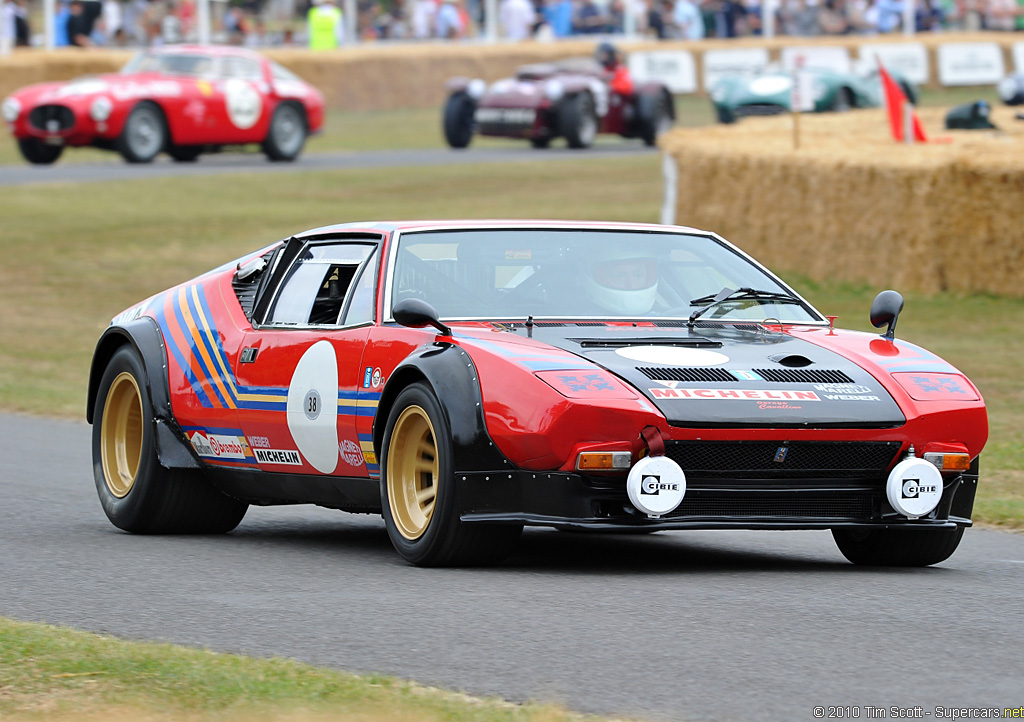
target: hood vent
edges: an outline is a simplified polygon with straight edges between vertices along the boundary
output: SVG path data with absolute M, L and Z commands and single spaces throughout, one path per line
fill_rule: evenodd
M 707 329 L 728 330 L 735 330 L 751 332 L 758 332 L 763 328 L 756 324 L 730 324 L 712 323 L 701 321 L 700 328 L 702 331 Z M 656 321 L 652 324 L 657 327 L 674 328 L 679 328 L 688 327 L 688 322 L 683 320 L 677 321 Z
M 685 368 L 643 367 L 636 368 L 649 379 L 660 381 L 676 381 L 700 383 L 704 382 L 725 383 L 738 381 L 733 375 L 724 369 L 709 367 Z
M 674 381 L 696 383 L 734 383 L 740 380 L 729 371 L 714 367 L 695 367 L 691 368 L 669 367 L 637 367 L 638 371 L 651 380 L 660 381 Z M 843 372 L 838 370 L 774 369 L 752 369 L 766 381 L 776 383 L 852 383 L 853 379 Z
M 827 383 L 831 384 L 844 383 L 852 383 L 853 379 L 843 372 L 838 370 L 802 369 L 753 369 L 753 371 L 768 381 L 783 383 Z

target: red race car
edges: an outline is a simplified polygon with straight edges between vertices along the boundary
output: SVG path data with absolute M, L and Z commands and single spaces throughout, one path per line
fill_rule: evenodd
M 628 138 L 641 138 L 647 146 L 654 145 L 658 135 L 670 129 L 675 119 L 674 99 L 666 86 L 655 82 L 633 83 L 613 46 L 605 43 L 598 47 L 596 59 L 580 58 L 549 64 L 536 64 L 520 67 L 513 78 L 502 79 L 488 86 L 482 79 L 454 78 L 447 83 L 448 96 L 443 111 L 442 124 L 447 143 L 454 148 L 467 148 L 474 135 L 526 139 L 536 148 L 547 148 L 555 138 L 563 137 L 570 148 L 589 148 L 599 133 L 616 134 Z
M 249 505 L 306 503 L 383 516 L 390 539 L 402 558 L 420 566 L 495 562 L 512 550 L 524 525 L 627 532 L 701 528 L 831 530 L 841 552 L 856 564 L 929 565 L 952 555 L 971 520 L 980 455 L 988 436 L 985 405 L 976 387 L 955 367 L 893 333 L 904 302 L 895 290 L 880 293 L 870 312 L 882 335 L 838 329 L 780 279 L 717 235 L 681 227 L 593 223 L 477 222 L 346 223 L 296 234 L 146 300 L 117 316 L 98 341 L 89 380 L 87 416 L 92 425 L 95 482 L 103 509 L 114 526 L 137 533 L 227 533 L 239 523 Z
M 323 94 L 281 66 L 256 53 L 235 47 L 169 46 L 140 52 L 117 74 L 81 78 L 68 82 L 35 84 L 18 91 L 3 101 L 0 112 L 17 140 L 22 156 L 32 164 L 51 164 L 60 157 L 65 147 L 91 146 L 118 151 L 130 163 L 148 163 L 164 150 L 176 161 L 193 161 L 202 153 L 216 151 L 225 145 L 260 143 L 269 160 L 292 161 L 299 155 L 309 134 L 321 131 L 324 107 Z

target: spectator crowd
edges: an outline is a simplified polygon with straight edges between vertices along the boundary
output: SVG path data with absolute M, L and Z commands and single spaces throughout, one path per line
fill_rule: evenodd
M 356 21 L 345 23 L 340 0 L 214 0 L 214 40 L 251 46 L 300 45 L 328 49 L 354 40 L 346 35 L 353 27 L 360 41 L 393 40 L 447 40 L 482 36 L 487 26 L 485 0 L 356 0 Z M 576 36 L 621 34 L 629 30 L 650 38 L 696 40 L 708 37 L 729 38 L 762 34 L 764 25 L 764 0 L 496 0 L 498 36 L 508 41 L 545 40 Z M 974 30 L 1024 31 L 1024 0 L 775 0 L 775 32 L 780 35 L 803 36 L 883 34 L 902 31 L 904 2 L 914 2 L 915 32 Z M 196 39 L 196 0 L 57 0 L 56 37 L 57 46 L 150 46 Z M 12 45 L 30 44 L 30 4 L 42 6 L 41 0 L 0 0 L 0 38 Z

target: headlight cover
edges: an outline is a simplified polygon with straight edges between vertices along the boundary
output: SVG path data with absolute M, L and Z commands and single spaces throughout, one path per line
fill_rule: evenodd
M 467 92 L 469 96 L 475 100 L 479 100 L 485 94 L 487 87 L 486 82 L 481 79 L 474 79 L 467 85 Z
M 0 106 L 0 113 L 5 121 L 12 123 L 16 121 L 20 114 L 22 109 L 21 103 L 16 99 L 12 97 L 7 97 Z
M 97 122 L 102 122 L 107 120 L 111 114 L 112 110 L 112 102 L 105 96 L 100 96 L 94 99 L 90 107 L 90 117 Z
M 565 93 L 564 84 L 557 79 L 549 79 L 544 87 L 544 92 L 546 97 L 553 102 L 557 101 L 563 97 Z

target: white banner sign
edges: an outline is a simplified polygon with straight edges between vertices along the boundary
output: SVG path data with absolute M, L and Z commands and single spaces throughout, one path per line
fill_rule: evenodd
M 982 43 L 950 43 L 940 45 L 938 49 L 938 75 L 940 84 L 946 86 L 991 85 L 1002 79 L 1005 73 L 1002 49 L 995 43 L 980 42 Z
M 842 73 L 850 73 L 851 65 L 849 54 L 846 48 L 840 47 L 786 47 L 781 50 L 781 59 L 784 69 L 792 71 L 799 65 L 805 68 L 819 68 L 831 70 Z
M 657 81 L 666 85 L 673 94 L 694 93 L 697 89 L 697 80 L 695 60 L 692 53 L 688 51 L 639 51 L 631 53 L 628 58 L 628 67 L 633 80 L 638 82 Z
M 1018 42 L 1013 44 L 1012 49 L 1012 56 L 1013 58 L 1015 71 L 1019 73 L 1024 73 L 1024 42 Z
M 897 72 L 910 81 L 916 84 L 925 84 L 929 81 L 930 73 L 928 54 L 924 45 L 920 43 L 868 43 L 861 46 L 859 50 L 859 60 L 865 69 L 875 69 L 879 59 L 887 70 Z
M 703 54 L 703 88 L 708 91 L 720 77 L 729 75 L 754 73 L 764 69 L 769 64 L 769 54 L 766 48 L 749 48 L 747 49 L 731 49 L 709 50 Z

